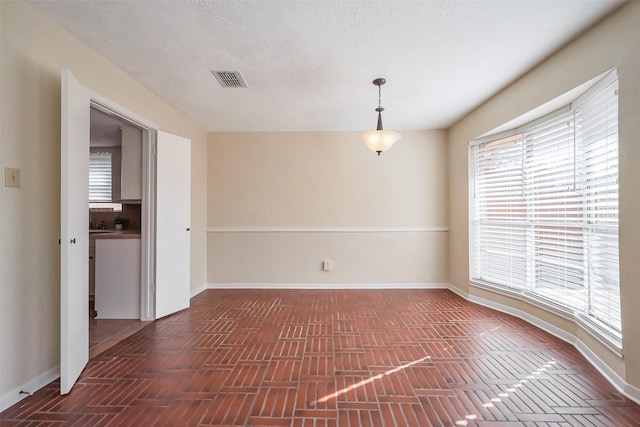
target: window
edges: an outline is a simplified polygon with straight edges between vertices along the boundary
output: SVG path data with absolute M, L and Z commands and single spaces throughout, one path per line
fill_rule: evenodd
M 112 198 L 112 157 L 111 153 L 95 152 L 90 153 L 89 168 L 89 202 L 111 202 Z
M 572 314 L 594 326 L 619 347 L 621 340 L 621 326 L 618 249 L 618 176 L 617 79 L 613 71 L 569 106 L 494 139 L 490 137 L 470 143 L 470 280 L 476 283 L 507 289 Z

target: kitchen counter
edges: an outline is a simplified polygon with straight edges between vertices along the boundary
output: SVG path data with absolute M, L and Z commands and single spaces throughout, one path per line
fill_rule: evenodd
M 141 238 L 141 234 L 140 230 L 117 230 L 89 230 L 89 235 L 90 239 L 130 239 Z

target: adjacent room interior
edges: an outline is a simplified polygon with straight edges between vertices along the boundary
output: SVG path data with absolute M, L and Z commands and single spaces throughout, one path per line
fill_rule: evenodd
M 95 356 L 105 349 L 141 329 L 147 322 L 141 321 L 140 305 L 142 264 L 141 257 L 142 184 L 143 168 L 142 154 L 143 130 L 120 118 L 92 107 L 90 113 L 89 172 L 89 257 L 89 344 L 90 356 Z

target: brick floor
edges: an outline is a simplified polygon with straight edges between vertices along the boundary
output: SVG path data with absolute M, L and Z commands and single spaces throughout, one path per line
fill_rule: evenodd
M 1 426 L 275 426 L 308 427 L 398 426 L 640 426 L 640 407 L 617 392 L 573 347 L 519 319 L 470 303 L 445 290 L 208 290 L 193 298 L 191 308 L 155 322 L 90 360 L 73 391 L 67 396 L 59 396 L 59 382 L 54 382 L 0 414 Z

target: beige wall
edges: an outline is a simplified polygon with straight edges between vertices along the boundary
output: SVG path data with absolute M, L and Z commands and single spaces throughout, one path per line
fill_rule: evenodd
M 640 33 L 637 26 L 640 21 L 640 2 L 630 2 L 607 19 L 537 67 L 459 122 L 449 130 L 449 159 L 448 166 L 449 186 L 449 274 L 450 282 L 465 292 L 510 305 L 541 317 L 546 321 L 579 337 L 612 369 L 633 386 L 640 388 L 640 313 L 637 306 L 640 301 L 640 287 L 637 282 L 640 275 L 640 194 L 636 186 L 640 179 L 640 140 L 640 54 Z M 467 153 L 468 141 L 539 106 L 614 67 L 618 68 L 619 79 L 620 199 L 620 261 L 623 326 L 624 361 L 596 341 L 588 338 L 579 328 L 572 332 L 564 320 L 512 299 L 496 296 L 468 285 L 468 196 Z
M 170 132 L 192 139 L 192 235 L 191 288 L 197 288 L 205 283 L 206 255 L 206 131 L 59 28 L 22 3 L 1 1 L 1 166 L 20 167 L 22 176 L 21 189 L 1 187 L 0 198 L 2 213 L 0 222 L 2 273 L 0 284 L 0 396 L 55 368 L 59 364 L 60 320 L 59 265 L 60 193 L 60 68 L 69 68 L 84 85 Z
M 331 283 L 440 283 L 446 281 L 447 231 L 433 231 L 432 227 L 447 227 L 446 134 L 442 131 L 402 131 L 403 137 L 391 150 L 379 157 L 367 149 L 357 132 L 257 133 L 209 133 L 208 157 L 208 282 L 213 285 L 223 283 L 314 284 Z M 323 259 L 333 260 L 334 267 L 331 272 L 320 271 Z

